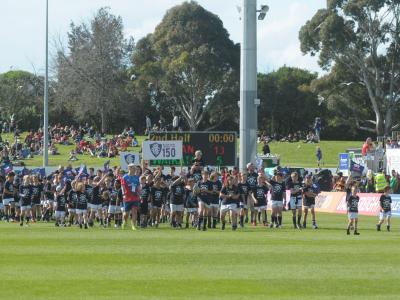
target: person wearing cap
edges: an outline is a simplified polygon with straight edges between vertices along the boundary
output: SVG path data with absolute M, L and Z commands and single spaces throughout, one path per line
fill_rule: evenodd
M 316 223 L 315 210 L 315 199 L 318 194 L 318 190 L 313 184 L 312 176 L 311 174 L 307 174 L 304 182 L 304 186 L 302 190 L 303 196 L 304 213 L 303 224 L 303 228 L 306 228 L 307 218 L 309 209 L 311 210 L 312 218 L 312 225 L 313 229 L 317 229 L 318 228 Z
M 123 222 L 122 229 L 126 228 L 129 215 L 131 214 L 131 220 L 132 230 L 136 230 L 137 214 L 138 209 L 140 205 L 140 188 L 139 175 L 136 168 L 135 164 L 128 164 L 128 173 L 123 176 L 121 182 L 122 189 L 123 195 L 124 208 L 123 217 Z
M 281 171 L 277 171 L 275 176 L 272 177 L 272 178 L 267 184 L 271 192 L 272 209 L 271 222 L 270 227 L 273 227 L 275 225 L 276 228 L 282 228 L 282 213 L 283 209 L 286 205 L 286 187 L 283 178 L 283 174 Z
M 4 211 L 7 222 L 11 221 L 10 220 L 11 214 L 11 205 L 13 204 L 14 200 L 15 189 L 14 188 L 14 181 L 15 173 L 13 172 L 9 172 L 6 177 L 6 181 L 4 185 L 3 194 L 3 199 Z
M 67 204 L 66 197 L 65 188 L 61 187 L 62 186 L 57 186 L 56 188 L 55 195 L 56 203 L 55 216 L 56 220 L 55 222 L 55 226 L 59 227 L 60 226 L 65 226 L 66 205 Z

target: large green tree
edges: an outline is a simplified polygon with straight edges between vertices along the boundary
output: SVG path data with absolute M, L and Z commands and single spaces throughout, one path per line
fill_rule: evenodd
M 62 48 L 58 51 L 56 60 L 57 66 L 57 89 L 59 110 L 64 110 L 72 111 L 77 121 L 93 123 L 104 132 L 116 127 L 121 127 L 121 123 L 125 121 L 128 125 L 129 115 L 133 113 L 131 100 L 126 89 L 128 78 L 129 59 L 132 51 L 133 41 L 125 39 L 122 18 L 111 14 L 108 8 L 100 8 L 90 23 L 83 23 L 79 25 L 71 24 L 71 28 L 68 34 L 68 49 Z
M 352 76 L 355 84 L 352 88 L 363 87 L 368 97 L 369 102 L 374 114 L 373 121 L 368 117 L 363 120 L 363 112 L 359 112 L 359 128 L 372 130 L 379 135 L 387 134 L 400 125 L 393 119 L 399 108 L 400 96 L 400 65 L 399 60 L 400 56 L 400 0 L 327 0 L 327 9 L 320 9 L 301 29 L 299 35 L 302 53 L 319 54 L 319 63 L 325 70 L 331 70 L 332 66 L 336 66 Z
M 284 134 L 293 133 L 299 131 L 306 131 L 312 127 L 315 117 L 320 117 L 323 112 L 323 107 L 321 107 L 316 95 L 311 90 L 310 86 L 311 82 L 317 78 L 317 74 L 305 70 L 285 66 L 275 71 L 268 74 L 258 74 L 258 96 L 261 100 L 261 104 L 258 111 L 259 117 L 259 128 L 266 131 L 271 134 L 277 133 Z
M 10 122 L 12 118 L 20 128 L 24 130 L 35 129 L 39 129 L 43 105 L 43 77 L 39 77 L 31 73 L 24 71 L 10 71 L 0 75 L 0 111 L 2 121 Z
M 238 45 L 234 44 L 219 18 L 196 3 L 192 1 L 172 8 L 166 14 L 154 33 L 149 35 L 138 42 L 133 58 L 133 67 L 132 72 L 136 79 L 135 87 L 141 95 L 148 94 L 151 102 L 160 113 L 169 117 L 174 113 L 178 113 L 186 122 L 188 128 L 193 130 L 210 127 L 216 128 L 228 120 L 233 120 L 233 113 L 238 111 L 237 100 L 239 76 L 240 50 Z

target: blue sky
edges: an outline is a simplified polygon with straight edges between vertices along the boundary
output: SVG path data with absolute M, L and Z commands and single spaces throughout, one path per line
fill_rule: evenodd
M 325 7 L 327 0 L 258 0 L 259 5 L 267 3 L 270 7 L 270 11 L 264 21 L 258 23 L 258 67 L 260 72 L 268 72 L 276 69 L 283 65 L 294 66 L 308 69 L 312 71 L 320 71 L 316 58 L 302 55 L 299 48 L 298 33 L 301 26 L 319 9 Z M 13 69 L 35 70 L 39 73 L 43 73 L 44 67 L 45 39 L 45 0 L 0 0 L 0 38 L 1 42 L 0 63 L 0 73 Z M 50 40 L 66 38 L 70 22 L 79 23 L 90 19 L 100 7 L 106 6 L 110 7 L 113 14 L 119 15 L 123 18 L 126 35 L 131 36 L 136 40 L 153 31 L 155 27 L 161 20 L 166 11 L 173 6 L 182 3 L 182 0 L 49 0 Z M 238 0 L 197 0 L 198 3 L 220 17 L 235 43 L 241 41 L 241 24 L 236 6 L 240 6 L 242 1 Z

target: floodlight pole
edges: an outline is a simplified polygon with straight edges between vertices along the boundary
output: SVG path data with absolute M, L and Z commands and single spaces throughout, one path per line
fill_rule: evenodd
M 240 170 L 245 170 L 247 162 L 254 162 L 257 152 L 257 106 L 255 103 L 257 96 L 257 0 L 243 0 L 243 38 L 241 46 L 241 68 L 240 91 L 240 133 L 239 166 Z
M 45 72 L 44 93 L 44 108 L 43 129 L 43 163 L 43 167 L 47 167 L 48 165 L 48 145 L 49 141 L 48 130 L 48 0 L 46 0 L 46 48 L 45 61 L 46 59 L 45 66 Z

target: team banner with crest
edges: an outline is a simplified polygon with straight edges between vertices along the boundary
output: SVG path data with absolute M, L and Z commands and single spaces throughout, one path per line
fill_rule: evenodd
M 127 169 L 129 164 L 140 165 L 140 157 L 139 153 L 127 152 L 121 152 L 120 155 L 120 165 L 121 169 L 126 171 Z
M 182 160 L 182 151 L 183 145 L 182 141 L 144 141 L 142 147 L 143 160 Z

